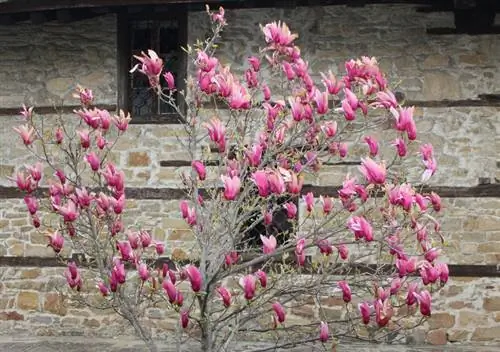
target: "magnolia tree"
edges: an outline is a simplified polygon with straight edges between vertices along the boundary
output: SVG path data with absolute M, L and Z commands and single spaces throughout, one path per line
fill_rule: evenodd
M 117 116 L 93 106 L 92 91 L 80 87 L 78 93 L 83 109 L 76 111 L 78 125 L 70 126 L 61 119 L 51 134 L 30 108 L 22 111 L 27 124 L 16 129 L 27 148 L 41 160 L 17 174 L 16 183 L 26 194 L 25 201 L 36 228 L 47 233 L 49 244 L 57 254 L 67 245 L 87 258 L 84 269 L 71 260 L 64 274 L 73 296 L 84 303 L 92 292 L 103 295 L 98 307 L 111 308 L 128 320 L 151 351 L 155 351 L 154 333 L 144 325 L 143 310 L 159 303 L 179 317 L 178 349 L 188 338 L 198 342 L 203 351 L 235 350 L 232 344 L 242 340 L 265 340 L 273 344 L 265 351 L 305 344 L 328 350 L 342 338 L 380 340 L 421 324 L 431 313 L 431 293 L 448 281 L 448 267 L 436 260 L 441 253 L 439 226 L 433 215 L 441 209 L 439 196 L 414 186 L 426 182 L 437 170 L 432 145 L 418 142 L 412 107 L 401 107 L 374 58 L 364 57 L 346 62 L 344 76 L 336 77 L 330 72 L 313 76 L 286 23 L 274 22 L 261 27 L 266 47 L 249 59 L 246 71 L 240 76 L 219 62 L 215 52 L 226 22 L 223 9 L 210 15 L 212 30 L 210 37 L 187 49 L 195 75 L 186 80 L 186 91 L 177 91 L 174 76 L 164 70 L 162 59 L 153 51 L 140 55 L 134 71 L 147 76 L 153 93 L 174 109 L 182 120 L 187 137 L 178 138 L 192 161 L 191 172 L 181 175 L 186 196 L 179 203 L 180 213 L 191 228 L 196 241 L 191 262 L 161 264 L 165 245 L 151 238 L 150 232 L 122 225 L 126 210 L 125 174 L 108 158 L 117 139 L 126 132 L 131 117 L 121 111 Z M 304 178 L 309 174 L 316 175 L 329 164 L 348 158 L 359 161 L 358 171 L 346 176 L 341 188 L 333 194 L 317 194 L 305 191 Z M 37 192 L 45 166 L 56 174 L 48 183 L 48 193 Z M 297 307 L 306 305 L 315 311 L 307 320 L 293 315 Z M 343 311 L 333 318 L 327 302 L 336 302 Z M 199 151 L 210 146 L 210 167 Z M 417 180 L 407 179 L 412 175 L 415 168 L 422 167 Z

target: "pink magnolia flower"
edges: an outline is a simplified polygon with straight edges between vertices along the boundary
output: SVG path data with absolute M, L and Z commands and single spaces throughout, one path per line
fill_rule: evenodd
M 196 160 L 195 159 L 192 163 L 192 166 L 198 175 L 199 179 L 202 181 L 206 179 L 206 170 L 204 165 L 202 161 Z
M 294 99 L 293 98 L 289 98 L 290 110 L 294 121 L 302 121 L 304 117 L 304 107 L 300 99 L 298 97 Z
M 273 22 L 265 25 L 262 29 L 263 33 L 264 33 L 266 42 L 272 44 L 279 46 L 287 46 L 291 45 L 298 36 L 297 34 L 292 34 L 289 29 L 287 25 L 280 21 L 276 22 Z
M 97 287 L 102 295 L 104 297 L 108 296 L 110 292 L 109 288 L 101 281 L 100 280 L 97 284 Z
M 413 305 L 417 302 L 415 295 L 416 291 L 418 287 L 418 283 L 414 282 L 413 282 L 408 285 L 408 290 L 406 298 L 406 303 L 408 306 L 412 306 Z
M 235 200 L 240 191 L 241 183 L 240 179 L 238 176 L 234 176 L 230 177 L 223 175 L 221 175 L 221 179 L 224 184 L 224 198 L 227 200 Z
M 326 136 L 328 138 L 332 138 L 336 135 L 337 131 L 337 122 L 335 121 L 326 121 L 321 127 L 321 128 L 323 132 Z
M 174 284 L 175 283 L 170 280 L 164 280 L 162 284 L 162 286 L 164 290 L 167 295 L 169 301 L 172 305 L 177 299 L 177 290 Z
M 260 70 L 260 59 L 254 56 L 253 56 L 249 58 L 248 57 L 248 61 L 254 71 L 257 72 Z
M 22 137 L 23 142 L 26 146 L 31 145 L 35 139 L 35 135 L 34 134 L 35 132 L 34 128 L 27 125 L 23 125 L 16 128 L 12 128 Z
M 58 253 L 62 250 L 64 243 L 64 237 L 58 232 L 60 231 L 56 231 L 47 235 L 48 237 L 49 242 L 48 246 L 53 248 L 54 252 Z
M 135 259 L 135 254 L 129 241 L 118 241 L 116 245 L 116 246 L 120 253 L 121 257 L 122 260 L 127 261 L 134 261 Z
M 189 311 L 185 310 L 182 310 L 180 316 L 180 323 L 182 328 L 185 329 L 188 327 L 189 323 Z
M 36 214 L 39 208 L 39 204 L 37 198 L 33 196 L 29 196 L 29 195 L 24 197 L 24 201 L 27 207 L 30 214 L 32 215 Z
M 240 285 L 243 289 L 244 293 L 244 297 L 246 300 L 250 300 L 254 297 L 256 289 L 256 280 L 254 276 L 250 274 L 240 278 L 239 283 Z
M 360 312 L 362 319 L 363 324 L 367 325 L 368 324 L 369 324 L 371 312 L 370 311 L 370 307 L 368 303 L 367 302 L 363 302 L 357 305 Z
M 431 314 L 431 297 L 430 293 L 426 290 L 424 290 L 419 293 L 421 294 L 415 293 L 413 293 L 418 302 L 420 307 L 420 311 L 423 316 L 430 316 Z
M 352 121 L 356 119 L 356 114 L 354 109 L 352 108 L 347 99 L 343 99 L 341 103 L 341 110 L 343 111 L 345 119 L 348 121 Z
M 58 214 L 62 215 L 65 222 L 70 222 L 74 221 L 78 218 L 79 214 L 77 210 L 77 207 L 74 201 L 70 200 L 68 200 L 65 206 L 61 206 L 53 204 L 51 205 L 60 213 Z
M 212 118 L 205 126 L 207 128 L 209 136 L 212 142 L 216 143 L 218 145 L 219 151 L 221 153 L 225 151 L 226 142 L 225 141 L 225 128 L 221 121 L 220 120 L 216 118 Z
M 328 341 L 329 337 L 329 329 L 328 324 L 322 321 L 321 320 L 320 327 L 319 340 L 324 343 Z
M 219 63 L 217 58 L 208 56 L 206 52 L 199 50 L 197 58 L 196 63 L 199 68 L 203 71 L 205 72 L 209 72 L 215 69 Z
M 276 238 L 272 235 L 271 235 L 268 237 L 261 235 L 260 236 L 261 240 L 263 244 L 263 253 L 266 254 L 271 254 L 275 251 L 277 244 Z
M 98 171 L 100 166 L 100 160 L 96 153 L 94 152 L 88 153 L 90 154 L 85 155 L 85 159 L 89 164 L 92 170 L 94 171 Z
M 117 214 L 117 215 L 122 213 L 126 203 L 125 202 L 125 193 L 121 194 L 119 198 L 117 199 L 113 197 L 110 198 L 110 202 L 113 208 L 114 213 Z
M 89 206 L 91 202 L 94 197 L 94 194 L 89 194 L 85 187 L 80 188 L 82 189 L 78 188 L 75 189 L 75 193 L 77 198 L 78 204 L 81 208 L 85 208 Z
M 75 262 L 69 262 L 66 271 L 64 272 L 67 282 L 70 287 L 70 288 L 74 289 L 76 288 L 78 292 L 81 288 L 82 284 L 80 273 L 79 273 Z
M 370 154 L 373 157 L 377 155 L 379 150 L 378 142 L 372 137 L 370 136 L 365 136 L 364 140 L 367 144 L 369 148 Z
M 338 149 L 339 155 L 342 159 L 343 158 L 347 155 L 348 149 L 347 144 L 345 143 L 338 143 Z
M 253 167 L 256 167 L 260 165 L 262 157 L 263 149 L 262 145 L 258 144 L 253 144 L 251 150 L 246 150 L 245 152 L 249 165 Z
M 87 130 L 83 130 L 81 131 L 77 131 L 77 132 L 80 137 L 80 143 L 82 147 L 82 148 L 86 149 L 90 147 L 90 140 L 89 131 Z
M 227 288 L 221 286 L 216 289 L 219 294 L 221 297 L 223 303 L 226 308 L 230 307 L 231 303 L 231 294 Z
M 323 92 L 316 90 L 314 96 L 314 100 L 316 104 L 317 109 L 317 113 L 321 115 L 327 113 L 328 111 L 328 93 L 327 91 Z
M 351 301 L 352 297 L 351 289 L 346 281 L 340 281 L 336 284 L 341 288 L 343 295 L 343 301 L 347 303 Z
M 344 260 L 347 260 L 348 258 L 349 251 L 347 246 L 343 244 L 337 246 L 337 249 L 339 253 L 340 258 Z
M 237 263 L 239 259 L 239 255 L 237 251 L 231 251 L 231 252 L 225 255 L 225 263 L 228 267 L 232 265 Z
M 185 270 L 189 280 L 191 284 L 191 287 L 194 292 L 198 292 L 201 290 L 202 286 L 202 282 L 203 280 L 201 274 L 199 270 L 196 266 L 192 265 L 188 265 Z
M 120 110 L 119 115 L 114 115 L 112 118 L 113 122 L 118 129 L 119 131 L 123 132 L 127 130 L 130 120 L 131 120 L 130 113 L 125 114 L 124 110 Z
M 299 176 L 295 173 L 294 172 L 290 172 L 290 179 L 288 183 L 287 182 L 288 191 L 293 194 L 298 194 L 301 192 L 304 180 L 303 181 L 303 177 Z
M 271 98 L 271 91 L 268 85 L 264 84 L 262 84 L 262 91 L 264 98 L 265 101 L 269 101 Z
M 112 276 L 114 282 L 115 280 L 118 284 L 122 284 L 125 283 L 126 279 L 126 274 L 124 262 L 123 264 L 120 259 L 115 259 L 114 261 L 114 265 L 112 271 Z
M 285 192 L 286 191 L 286 187 L 285 182 L 282 176 L 278 171 L 275 170 L 271 170 L 267 172 L 267 178 L 269 186 L 270 191 L 275 194 L 281 194 Z
M 445 284 L 448 281 L 449 277 L 449 269 L 447 264 L 445 263 L 437 263 L 436 262 L 435 267 L 439 272 L 440 273 L 439 276 L 441 284 Z
M 278 302 L 276 302 L 272 304 L 272 307 L 274 311 L 275 316 L 278 322 L 282 324 L 283 323 L 284 323 L 286 317 L 286 313 L 284 307 Z
M 304 202 L 305 202 L 307 211 L 310 212 L 313 210 L 314 204 L 314 195 L 312 192 L 308 192 L 303 198 Z
M 393 314 L 393 309 L 391 305 L 390 300 L 384 300 L 383 303 L 380 299 L 375 301 L 375 315 L 377 324 L 381 327 L 386 326 L 390 320 Z
M 175 90 L 176 86 L 175 85 L 175 80 L 173 74 L 170 72 L 165 72 L 163 76 L 166 82 L 167 82 L 167 86 L 169 90 Z
M 401 281 L 399 278 L 395 278 L 391 280 L 390 293 L 392 295 L 396 295 L 401 287 Z
M 391 108 L 395 108 L 399 105 L 398 104 L 397 100 L 394 94 L 390 90 L 386 90 L 384 91 L 380 91 L 376 93 L 377 102 L 376 105 L 379 106 L 383 107 L 387 109 Z
M 258 189 L 259 195 L 262 197 L 267 197 L 270 193 L 270 186 L 268 180 L 267 174 L 264 170 L 259 170 L 253 173 L 251 178 L 253 182 L 254 182 Z
M 320 253 L 325 255 L 328 256 L 332 254 L 333 252 L 333 248 L 329 240 L 327 239 L 323 239 L 316 242 L 317 245 L 320 250 Z
M 212 21 L 218 23 L 223 26 L 226 25 L 225 15 L 225 11 L 223 7 L 221 6 L 220 5 L 219 10 L 220 11 L 212 13 L 211 16 Z M 207 6 L 207 11 L 208 9 L 208 4 Z
M 440 255 L 441 251 L 441 249 L 435 248 L 431 248 L 425 252 L 424 257 L 427 261 L 431 263 Z
M 326 197 L 320 196 L 320 203 L 321 203 L 323 208 L 323 212 L 326 214 L 329 214 L 333 209 L 333 199 L 330 197 Z
M 33 112 L 33 107 L 29 107 L 28 109 L 24 103 L 21 112 L 20 110 L 20 115 L 24 117 L 23 118 L 27 120 L 31 119 Z
M 159 83 L 159 78 L 161 73 L 163 69 L 163 60 L 158 56 L 156 52 L 152 50 L 148 50 L 148 54 L 141 52 L 141 56 L 134 55 L 134 59 L 135 58 L 140 61 L 140 64 L 135 65 L 130 72 L 134 72 L 141 66 L 138 72 L 145 74 L 149 79 L 151 87 L 156 87 Z
M 55 140 L 57 144 L 61 144 L 63 142 L 64 138 L 64 134 L 62 128 L 58 127 L 55 132 L 54 134 L 55 136 Z
M 338 93 L 342 88 L 342 81 L 336 79 L 335 75 L 330 71 L 329 70 L 328 75 L 328 76 L 323 73 L 321 73 L 321 75 L 323 83 L 327 89 L 329 94 L 335 95 L 339 94 Z
M 263 271 L 259 269 L 255 273 L 255 275 L 258 279 L 262 288 L 266 288 L 267 286 L 267 274 Z
M 73 94 L 73 97 L 81 99 L 80 100 L 80 102 L 82 106 L 87 107 L 91 105 L 92 105 L 93 99 L 94 99 L 92 90 L 79 86 L 77 86 L 75 94 Z
M 397 151 L 399 156 L 402 157 L 406 156 L 407 152 L 407 147 L 405 142 L 402 138 L 398 138 L 391 144 L 396 147 Z
M 371 225 L 364 217 L 360 216 L 354 216 L 348 219 L 347 227 L 354 233 L 356 240 L 364 237 L 366 241 L 373 241 L 373 230 Z
M 231 90 L 231 94 L 229 97 L 229 105 L 231 109 L 249 109 L 251 105 L 251 97 L 243 86 L 235 83 L 234 82 Z
M 386 168 L 384 163 L 378 164 L 370 158 L 361 158 L 361 165 L 359 169 L 369 183 L 378 184 L 384 184 L 386 179 Z
M 440 273 L 436 268 L 429 263 L 425 262 L 420 269 L 419 273 L 420 273 L 421 278 L 424 285 L 428 285 L 430 283 L 434 283 L 439 279 Z
M 440 197 L 437 193 L 433 192 L 432 191 L 429 197 L 429 198 L 432 204 L 434 211 L 439 212 L 441 209 L 441 199 Z
M 248 88 L 253 88 L 257 87 L 259 83 L 258 80 L 257 75 L 255 71 L 251 69 L 247 69 L 245 72 L 245 78 L 247 85 Z
M 163 255 L 165 251 L 165 243 L 157 241 L 154 244 L 157 255 Z
M 97 131 L 96 136 L 96 144 L 99 149 L 102 150 L 109 144 L 103 136 L 101 131 Z
M 283 205 L 287 212 L 287 218 L 290 219 L 295 219 L 297 215 L 297 206 L 292 202 L 288 202 Z
M 147 265 L 144 263 L 140 263 L 137 270 L 138 270 L 139 277 L 140 277 L 142 281 L 146 281 L 148 280 L 150 276 Z

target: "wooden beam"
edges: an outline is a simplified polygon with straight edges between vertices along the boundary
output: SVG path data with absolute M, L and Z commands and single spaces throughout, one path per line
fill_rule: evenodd
M 70 258 L 52 257 L 26 257 L 0 256 L 0 267 L 36 267 L 40 268 L 49 267 L 66 267 L 68 261 L 75 261 L 79 267 L 92 267 L 92 264 L 87 263 L 82 256 L 77 254 Z M 500 277 L 500 266 L 496 265 L 475 265 L 453 264 L 448 264 L 450 275 L 452 277 L 489 277 L 496 278 Z M 339 265 L 333 270 L 346 273 L 356 271 L 363 273 L 373 273 L 379 271 L 390 273 L 396 268 L 392 265 L 361 264 L 353 266 Z M 174 267 L 174 262 L 171 258 L 163 257 L 154 261 L 154 267 L 162 267 L 163 263 L 169 264 L 170 267 Z M 311 267 L 304 267 L 306 273 L 311 272 Z M 177 264 L 182 265 L 188 264 L 187 260 Z M 309 256 L 305 262 L 310 264 L 311 260 Z
M 66 106 L 34 106 L 34 114 L 44 114 L 73 113 L 74 110 L 78 110 L 82 108 L 80 105 L 70 105 Z M 20 115 L 21 108 L 0 108 L 0 116 L 15 116 Z M 99 105 L 98 109 L 105 109 L 111 112 L 115 112 L 117 109 L 117 105 Z

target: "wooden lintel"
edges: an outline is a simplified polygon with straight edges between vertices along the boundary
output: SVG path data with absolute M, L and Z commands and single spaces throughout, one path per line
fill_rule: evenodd
M 445 27 L 429 28 L 426 30 L 427 34 L 434 35 L 461 35 L 465 34 L 470 35 L 498 34 L 500 34 L 500 26 L 492 26 L 487 28 L 475 29 L 469 29 L 471 30 L 453 28 L 449 27 Z
M 34 114 L 48 114 L 71 113 L 75 110 L 78 110 L 82 108 L 80 105 L 73 105 L 69 106 L 34 106 Z M 17 108 L 0 108 L 0 116 L 15 116 L 20 115 L 21 107 Z M 99 105 L 98 108 L 103 110 L 105 109 L 111 112 L 116 112 L 116 105 Z
M 444 198 L 500 198 L 500 183 L 494 183 L 492 184 L 486 184 L 470 187 L 460 187 L 440 186 L 416 188 L 421 190 L 421 193 L 427 194 L 433 191 Z M 130 187 L 126 189 L 126 197 L 132 199 L 157 200 L 175 200 L 182 199 L 186 194 L 186 190 L 179 188 L 166 188 L 162 187 L 158 188 L 150 187 Z M 302 195 L 312 191 L 315 195 L 332 196 L 337 196 L 340 186 L 326 186 L 304 185 L 302 189 Z M 0 199 L 11 199 L 22 198 L 25 194 L 21 192 L 15 187 L 0 186 Z M 40 188 L 37 195 L 47 193 L 47 189 Z M 208 190 L 200 189 L 201 194 L 206 194 Z
M 85 267 L 92 267 L 92 264 L 87 263 L 80 256 L 76 255 L 70 258 L 52 257 L 28 257 L 0 256 L 0 267 L 36 267 L 40 268 L 47 267 L 66 267 L 68 261 L 72 261 L 76 262 L 78 266 Z M 500 278 L 500 267 L 497 265 L 475 265 L 453 264 L 448 264 L 450 277 L 485 277 Z M 370 264 L 366 265 L 357 265 L 353 268 L 352 266 L 339 265 L 334 270 L 340 272 L 351 272 L 356 271 L 362 273 L 372 273 L 381 271 L 390 273 L 395 270 L 394 265 L 381 265 Z M 160 267 L 165 263 L 174 268 L 176 263 L 180 265 L 189 264 L 185 262 L 178 263 L 167 257 L 163 257 L 154 261 L 153 266 Z M 305 266 L 306 273 L 311 271 Z M 309 259 L 306 263 L 311 261 Z

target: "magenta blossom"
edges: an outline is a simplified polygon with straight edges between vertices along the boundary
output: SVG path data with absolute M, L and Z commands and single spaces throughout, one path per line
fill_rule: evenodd
M 365 177 L 368 182 L 374 184 L 384 184 L 386 179 L 386 168 L 384 163 L 378 164 L 370 158 L 361 158 L 362 163 L 359 169 Z
M 241 183 L 240 178 L 237 176 L 230 177 L 223 175 L 221 175 L 221 179 L 224 184 L 224 198 L 227 200 L 235 200 L 240 191 Z

